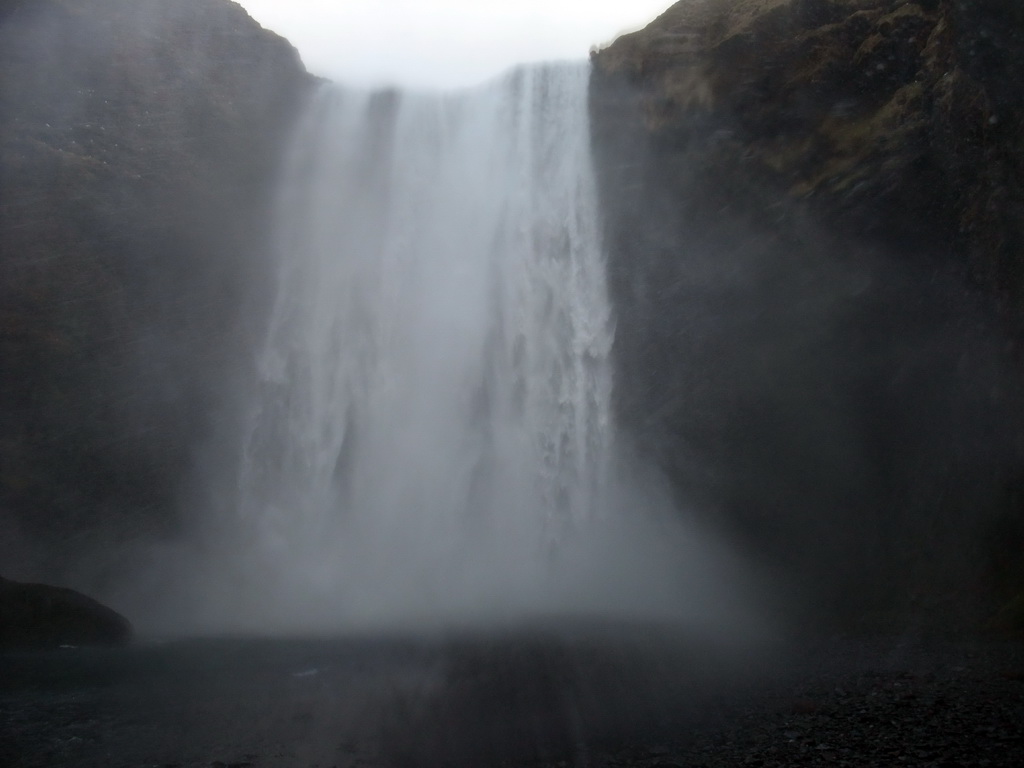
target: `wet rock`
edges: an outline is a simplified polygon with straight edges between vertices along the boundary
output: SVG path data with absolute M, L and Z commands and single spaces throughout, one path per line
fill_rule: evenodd
M 53 648 L 65 645 L 119 645 L 129 642 L 134 629 L 127 619 L 112 609 L 85 595 L 70 589 L 46 585 L 15 582 L 0 577 L 0 648 Z

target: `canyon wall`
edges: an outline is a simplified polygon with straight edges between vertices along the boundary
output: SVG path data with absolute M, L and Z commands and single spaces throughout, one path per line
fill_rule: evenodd
M 748 552 L 811 605 L 843 615 L 892 610 L 945 614 L 976 609 L 980 594 L 1008 600 L 1023 586 L 1020 478 L 1023 458 L 1020 342 L 1024 312 L 1024 97 L 1016 86 L 1024 72 L 1024 16 L 1015 3 L 881 0 L 683 0 L 646 27 L 593 54 L 591 106 L 617 320 L 617 408 L 639 451 L 654 458 L 673 480 L 682 502 L 741 541 Z
M 220 391 L 239 375 L 267 296 L 272 188 L 283 144 L 302 97 L 313 83 L 289 43 L 257 25 L 238 5 L 222 0 L 36 0 L 0 5 L 0 485 L 0 556 L 5 574 L 57 573 L 90 543 L 114 541 L 175 528 L 183 480 L 193 471 L 200 447 L 220 417 Z M 47 542 L 45 564 L 28 554 L 39 539 Z

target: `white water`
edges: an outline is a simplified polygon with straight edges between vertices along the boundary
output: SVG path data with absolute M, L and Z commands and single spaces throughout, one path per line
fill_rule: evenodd
M 297 129 L 284 178 L 278 222 L 280 265 L 277 293 L 239 448 L 230 500 L 206 531 L 208 558 L 202 589 L 207 623 L 249 627 L 301 627 L 511 621 L 538 615 L 692 616 L 724 612 L 720 575 L 712 575 L 708 546 L 684 531 L 657 491 L 629 481 L 616 454 L 611 410 L 613 325 L 606 286 L 587 118 L 587 65 L 521 69 L 484 88 L 450 95 L 322 89 Z

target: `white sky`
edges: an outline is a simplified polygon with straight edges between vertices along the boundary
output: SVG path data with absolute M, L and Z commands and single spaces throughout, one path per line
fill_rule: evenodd
M 310 72 L 353 85 L 399 84 L 409 86 L 455 87 L 475 84 L 520 63 L 585 58 L 591 46 L 608 43 L 621 33 L 644 26 L 671 5 L 675 0 L 238 0 L 263 26 L 291 40 Z

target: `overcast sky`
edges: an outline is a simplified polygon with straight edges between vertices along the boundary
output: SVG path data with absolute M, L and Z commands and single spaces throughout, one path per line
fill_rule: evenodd
M 620 33 L 642 27 L 671 5 L 674 0 L 239 0 L 252 16 L 264 26 L 288 38 L 299 51 L 310 72 L 355 85 L 392 84 L 439 87 L 453 87 L 476 84 L 518 63 L 585 58 L 591 46 L 609 42 Z

